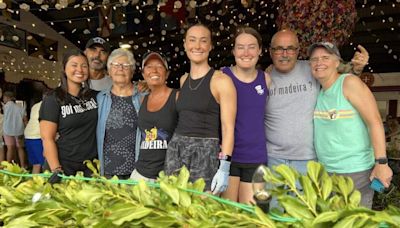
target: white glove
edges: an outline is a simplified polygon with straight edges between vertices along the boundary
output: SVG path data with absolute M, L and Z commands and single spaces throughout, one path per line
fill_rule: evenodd
M 216 173 L 213 178 L 211 185 L 211 190 L 214 195 L 215 193 L 215 195 L 225 191 L 226 190 L 228 186 L 229 176 L 230 166 L 231 162 L 230 161 L 220 160 L 220 163 L 218 171 Z

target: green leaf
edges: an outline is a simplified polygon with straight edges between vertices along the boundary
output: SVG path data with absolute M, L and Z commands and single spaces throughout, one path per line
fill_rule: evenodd
M 179 204 L 184 207 L 185 207 L 185 208 L 190 206 L 191 204 L 191 198 L 189 194 L 190 193 L 188 193 L 183 190 L 179 190 Z
M 85 160 L 83 163 L 91 170 L 94 175 L 98 175 L 99 174 L 98 171 L 93 164 L 94 163 L 90 160 Z
M 279 196 L 278 199 L 279 202 L 284 208 L 288 214 L 296 218 L 314 219 L 313 215 L 304 204 L 303 205 L 299 199 L 292 196 L 286 195 L 282 195 L 284 196 Z
M 355 190 L 350 196 L 349 201 L 352 206 L 357 207 L 358 207 L 361 201 L 361 193 L 357 190 Z
M 319 224 L 319 223 L 323 223 L 330 222 L 335 223 L 339 217 L 339 212 L 335 211 L 330 211 L 319 214 L 316 218 L 315 218 L 312 224 L 313 226 Z
M 349 177 L 347 177 L 339 175 L 335 175 L 333 176 L 334 180 L 333 181 L 337 183 L 337 185 L 339 192 L 344 198 L 345 203 L 348 204 L 349 196 L 352 191 L 353 191 L 354 185 L 352 179 Z
M 205 182 L 203 178 L 199 178 L 201 179 L 197 179 L 193 184 L 193 188 L 192 186 L 193 190 L 195 190 L 201 192 L 203 192 L 205 187 Z
M 123 223 L 137 219 L 140 219 L 146 216 L 152 212 L 152 209 L 147 208 L 143 206 L 138 207 L 126 205 L 125 207 L 118 210 L 112 211 L 111 217 L 110 215 L 107 219 L 113 220 L 113 224 L 118 225 L 122 225 Z
M 187 166 L 183 166 L 180 170 L 180 172 L 178 178 L 177 185 L 175 185 L 179 188 L 187 188 L 187 184 L 190 176 L 190 174 L 187 168 L 185 167 Z
M 385 211 L 375 211 L 375 212 L 374 216 L 370 216 L 370 218 L 371 220 L 376 222 L 379 223 L 383 222 L 394 225 L 395 226 L 399 224 L 399 218 L 400 214 L 397 214 L 397 218 L 396 220 L 396 216 L 392 216 L 390 215 Z
M 282 165 L 277 166 L 275 169 L 275 171 L 283 177 L 284 177 L 287 182 L 287 183 L 291 188 L 295 189 L 296 187 L 296 177 L 300 176 L 299 175 L 297 172 L 297 171 L 290 167 L 282 164 Z
M 100 168 L 100 161 L 98 159 L 94 159 L 93 162 L 94 164 L 95 162 L 96 168 L 99 172 Z
M 0 196 L 3 197 L 9 201 L 16 203 L 21 203 L 23 202 L 19 199 L 17 199 L 15 195 L 11 192 L 12 191 L 6 188 L 7 187 L 0 186 Z
M 354 222 L 355 222 L 357 218 L 358 220 L 357 216 L 351 216 L 347 217 L 342 218 L 344 219 L 339 220 L 339 222 L 334 225 L 333 228 L 342 228 L 347 227 L 351 228 L 354 227 Z
M 327 175 L 323 175 L 322 180 L 322 196 L 323 200 L 327 200 L 328 198 L 331 194 L 333 186 L 333 183 L 331 177 L 329 177 L 329 175 L 325 174 Z
M 146 218 L 142 221 L 145 226 L 148 227 L 153 227 L 157 228 L 162 227 L 170 227 L 174 225 L 176 225 L 176 220 L 170 217 L 160 216 L 156 216 L 158 217 L 150 217 Z
M 33 227 L 39 226 L 39 224 L 34 221 L 30 220 L 31 215 L 25 215 L 12 220 L 8 223 L 7 223 L 6 227 L 9 228 Z
M 161 182 L 160 185 L 161 190 L 167 194 L 173 201 L 175 204 L 179 205 L 179 193 L 178 189 L 175 188 L 168 184 L 164 182 Z
M 112 222 L 112 221 L 105 219 L 99 219 L 93 224 L 93 228 L 109 228 L 114 226 Z
M 259 220 L 268 227 L 275 227 L 275 225 L 269 218 L 260 208 L 256 206 L 254 209 L 255 209 L 255 212 Z
M 364 216 L 359 216 L 357 220 L 355 221 L 354 226 L 355 227 L 365 228 L 365 224 L 368 222 L 369 218 L 370 217 Z
M 277 177 L 279 176 L 275 174 L 277 173 L 272 172 L 270 168 L 267 167 L 263 170 L 265 170 L 264 179 L 267 182 L 276 185 L 285 185 L 284 178 Z
M 319 180 L 320 174 L 323 169 L 322 165 L 320 163 L 313 161 L 309 161 L 307 164 L 307 173 L 310 178 L 314 184 L 318 186 L 319 184 Z
M 138 185 L 140 194 L 138 194 L 140 198 L 140 202 L 144 205 L 149 206 L 153 206 L 155 205 L 152 198 L 151 193 L 151 192 L 150 188 L 149 188 L 144 180 L 140 180 Z
M 76 198 L 81 202 L 88 202 L 89 204 L 100 198 L 104 197 L 104 193 L 93 187 L 89 186 L 86 188 L 81 190 L 76 194 Z
M 312 183 L 309 177 L 307 176 L 301 176 L 300 179 L 300 181 L 303 187 L 304 195 L 308 205 L 312 208 L 313 211 L 315 211 L 316 207 L 317 195 L 313 187 L 312 188 Z

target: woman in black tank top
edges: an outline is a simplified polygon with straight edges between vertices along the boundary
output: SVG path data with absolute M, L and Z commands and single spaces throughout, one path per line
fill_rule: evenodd
M 142 135 L 141 140 L 139 157 L 136 163 L 136 169 L 131 173 L 131 178 L 136 180 L 141 179 L 148 181 L 154 181 L 158 175 L 164 168 L 165 155 L 167 147 L 177 123 L 176 100 L 178 92 L 166 86 L 166 81 L 168 74 L 168 65 L 166 59 L 162 54 L 155 52 L 149 52 L 143 57 L 142 66 L 142 74 L 148 85 L 151 91 L 143 100 L 139 113 L 138 125 Z
M 173 137 L 168 147 L 166 158 L 165 168 L 166 174 L 172 174 L 183 166 L 187 167 L 191 173 L 190 180 L 193 181 L 199 178 L 203 178 L 206 183 L 206 190 L 211 191 L 216 194 L 223 192 L 227 188 L 230 165 L 230 158 L 233 149 L 234 133 L 234 128 L 236 113 L 236 91 L 231 79 L 226 75 L 219 71 L 215 71 L 209 66 L 208 61 L 209 53 L 212 49 L 211 32 L 205 25 L 197 24 L 190 27 L 186 33 L 184 43 L 186 54 L 190 61 L 191 66 L 189 75 L 185 75 L 181 77 L 181 92 L 177 104 L 177 109 L 179 116 L 178 124 Z M 220 151 L 222 156 L 218 157 Z

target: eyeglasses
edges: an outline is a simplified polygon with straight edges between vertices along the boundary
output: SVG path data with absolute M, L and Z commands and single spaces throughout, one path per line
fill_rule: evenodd
M 296 54 L 297 50 L 298 52 L 298 47 L 290 46 L 286 48 L 279 46 L 277 47 L 271 47 L 272 52 L 275 54 L 280 55 L 284 53 L 285 50 L 287 54 Z
M 110 64 L 112 68 L 117 69 L 129 70 L 134 65 L 126 63 L 121 63 L 111 62 Z
M 331 58 L 331 56 L 323 56 L 319 57 L 314 57 L 310 58 L 310 62 L 313 64 L 317 63 L 319 61 L 324 62 L 324 63 L 330 60 Z

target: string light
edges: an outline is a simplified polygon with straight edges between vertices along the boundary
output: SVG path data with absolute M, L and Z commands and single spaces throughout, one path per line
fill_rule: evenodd
M 179 28 L 179 21 L 177 28 L 172 26 L 168 23 L 163 22 L 168 18 L 162 17 L 161 29 L 155 25 L 143 26 L 144 22 L 155 20 L 157 16 L 166 15 L 161 4 L 155 4 L 151 1 L 126 0 L 116 1 L 103 0 L 96 4 L 94 1 L 84 0 L 79 4 L 71 5 L 60 4 L 63 10 L 75 9 L 84 11 L 88 10 L 103 9 L 109 9 L 119 13 L 123 20 L 120 24 L 126 26 L 127 21 L 134 24 L 134 29 L 112 38 L 114 42 L 118 44 L 124 39 L 134 34 L 140 41 L 133 45 L 133 40 L 132 43 L 133 49 L 143 53 L 142 47 L 150 48 L 152 44 L 160 43 L 160 46 L 155 47 L 160 51 L 171 55 L 178 63 L 177 69 L 181 70 L 182 66 L 188 63 L 176 57 L 181 56 L 186 56 L 181 43 L 176 43 L 175 40 L 181 40 L 185 30 Z M 255 0 L 253 4 L 247 8 L 241 8 L 229 1 L 221 1 L 214 1 L 200 2 L 192 0 L 187 2 L 186 6 L 179 3 L 186 3 L 181 0 L 176 0 L 173 5 L 175 9 L 185 8 L 189 11 L 194 10 L 195 14 L 185 19 L 201 21 L 210 24 L 210 23 L 217 24 L 217 31 L 213 31 L 218 40 L 223 40 L 223 42 L 218 42 L 214 51 L 210 53 L 210 59 L 216 60 L 216 58 L 211 58 L 219 55 L 218 64 L 225 64 L 227 57 L 219 52 L 221 50 L 225 51 L 230 50 L 232 45 L 231 40 L 234 27 L 239 24 L 247 24 L 256 28 L 261 31 L 269 31 L 275 29 L 275 12 L 279 7 L 279 1 L 260 1 Z M 67 18 L 59 20 L 53 20 L 46 22 L 53 26 L 58 24 L 67 23 L 72 24 L 79 21 L 94 22 L 87 28 L 80 30 L 79 26 L 69 31 L 57 31 L 61 34 L 68 36 L 74 34 L 81 34 L 90 37 L 94 36 L 95 30 L 92 26 L 99 19 L 99 15 L 92 15 L 80 18 Z M 376 6 L 372 7 L 365 2 L 361 7 L 368 10 L 371 15 L 385 15 L 385 13 Z M 389 17 L 381 18 L 381 23 L 388 25 L 388 30 L 394 31 L 399 27 L 394 25 L 395 21 Z M 43 9 L 46 4 L 39 4 L 41 0 L 33 1 L 39 6 L 30 5 L 30 11 L 34 12 Z M 109 26 L 113 33 L 121 30 L 115 22 L 114 26 Z M 395 55 L 393 47 L 385 50 L 387 51 L 392 50 L 389 54 Z M 47 6 L 47 10 L 57 10 L 57 7 L 51 7 Z M 74 41 L 78 44 L 84 43 L 79 38 Z M 137 17 L 138 13 L 148 15 L 143 17 Z M 170 39 L 174 39 L 169 48 L 168 42 Z M 153 35 L 160 30 L 161 36 Z M 150 8 L 152 13 L 156 12 L 156 15 L 148 14 Z M 391 3 L 390 6 L 396 8 L 396 3 Z M 377 43 L 381 43 L 378 36 L 374 34 L 377 38 Z M 109 16 L 105 16 L 106 21 L 112 18 Z M 229 21 L 222 20 L 222 18 L 230 18 Z M 124 8 L 130 4 L 130 10 Z M 153 16 L 153 20 L 149 20 L 149 16 Z M 268 53 L 268 47 L 263 51 Z M 101 27 L 97 30 L 101 33 Z M 372 33 L 370 28 L 366 30 Z M 14 12 L 14 8 L 9 10 Z M 65 44 L 64 49 L 68 49 Z M 172 43 L 179 44 L 174 46 Z

